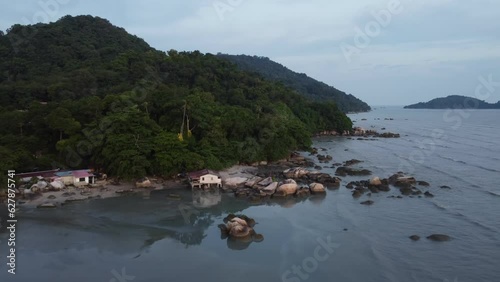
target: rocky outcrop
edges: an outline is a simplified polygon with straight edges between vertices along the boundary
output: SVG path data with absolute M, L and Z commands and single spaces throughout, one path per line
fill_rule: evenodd
M 232 187 L 236 187 L 243 186 L 248 180 L 248 178 L 242 177 L 233 177 L 231 178 L 227 178 L 224 183 L 225 186 Z
M 153 186 L 150 180 L 146 177 L 140 180 L 135 183 L 137 189 L 138 188 L 151 188 Z
M 307 175 L 309 172 L 308 170 L 302 167 L 298 167 L 294 168 L 288 169 L 282 172 L 286 178 L 292 179 L 296 179 L 301 178 Z
M 324 185 L 319 183 L 313 183 L 309 185 L 309 187 L 311 194 L 317 194 L 326 193 L 326 191 Z
M 371 171 L 366 169 L 356 169 L 349 167 L 342 166 L 342 167 L 337 168 L 336 173 L 337 176 L 348 176 L 346 175 L 353 176 L 364 176 L 371 175 Z
M 353 159 L 351 160 L 349 160 L 344 163 L 343 166 L 351 166 L 359 163 L 363 163 L 362 162 L 361 160 Z
M 397 187 L 404 188 L 411 187 L 412 185 L 416 185 L 417 182 L 415 178 L 410 176 L 407 176 L 402 173 L 399 173 L 392 175 L 388 180 L 390 184 Z
M 426 238 L 432 241 L 439 242 L 443 242 L 452 240 L 451 239 L 451 237 L 447 235 L 441 234 L 433 234 L 427 237 Z
M 276 190 L 276 193 L 284 194 L 286 196 L 290 195 L 294 195 L 297 191 L 298 190 L 298 186 L 296 182 L 292 179 L 287 179 L 281 185 L 280 184 Z
M 262 242 L 264 239 L 263 235 L 256 233 L 253 227 L 255 226 L 255 220 L 252 219 L 244 215 L 239 215 L 229 214 L 224 220 L 225 224 L 221 224 L 218 226 L 221 231 L 221 239 L 228 239 L 228 247 L 232 249 L 239 250 L 245 249 L 253 242 Z
M 374 177 L 371 179 L 369 184 L 373 186 L 378 186 L 382 185 L 382 182 L 379 177 Z
M 409 237 L 412 241 L 419 241 L 420 240 L 420 236 L 416 235 L 413 235 Z
M 273 182 L 267 186 L 263 188 L 262 189 L 261 191 L 265 193 L 267 194 L 265 195 L 271 195 L 275 193 L 278 186 L 278 182 Z

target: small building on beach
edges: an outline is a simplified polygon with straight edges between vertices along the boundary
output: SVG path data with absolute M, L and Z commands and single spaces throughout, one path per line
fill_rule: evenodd
M 95 184 L 95 177 L 93 173 L 89 170 L 76 170 L 72 171 L 61 171 L 54 174 L 58 177 L 57 181 L 58 180 L 64 183 L 64 185 L 73 185 L 77 187 L 81 186 L 85 186 L 91 184 Z
M 61 182 L 65 185 L 73 185 L 77 187 L 84 186 L 91 184 L 95 184 L 95 175 L 89 169 L 83 170 L 61 171 L 58 169 L 54 170 L 34 172 L 22 173 L 16 174 L 21 180 L 23 182 L 29 182 L 34 177 L 40 180 L 44 180 L 50 183 L 57 180 Z
M 188 180 L 192 188 L 209 188 L 214 187 L 218 188 L 222 187 L 222 181 L 220 175 L 216 172 L 211 170 L 206 169 L 202 170 L 188 173 Z

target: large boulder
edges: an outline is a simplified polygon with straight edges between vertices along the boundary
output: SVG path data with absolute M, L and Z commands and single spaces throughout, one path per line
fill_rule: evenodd
M 370 185 L 378 186 L 382 185 L 382 182 L 379 177 L 373 177 L 370 181 Z
M 263 192 L 269 195 L 275 194 L 274 193 L 276 190 L 278 186 L 278 182 L 272 182 L 272 183 L 262 189 Z
M 433 234 L 429 236 L 426 238 L 432 241 L 441 242 L 452 240 L 451 239 L 451 237 L 447 235 L 441 234 Z
M 297 179 L 305 176 L 309 173 L 308 170 L 302 167 L 296 167 L 298 168 L 293 168 L 285 170 L 283 173 L 287 178 Z
M 388 180 L 389 183 L 397 187 L 402 188 L 406 187 L 410 187 L 417 184 L 417 182 L 415 178 L 410 176 L 405 175 L 402 173 L 399 173 L 392 175 Z
M 319 183 L 314 183 L 310 184 L 309 188 L 312 194 L 325 193 L 326 191 L 324 185 Z
M 58 180 L 56 180 L 52 182 L 51 181 L 50 185 L 53 189 L 58 190 L 62 190 L 65 186 L 63 182 Z
M 340 187 L 341 180 L 337 177 L 333 177 L 330 175 L 326 173 L 321 173 L 317 172 L 319 173 L 310 173 L 308 176 L 309 180 L 311 180 L 317 183 L 320 183 L 329 188 L 336 188 Z
M 285 195 L 293 195 L 297 192 L 298 188 L 298 187 L 297 183 L 293 180 L 291 179 L 287 179 L 289 180 L 285 180 L 282 185 L 279 186 L 276 190 L 276 192 L 281 193 L 282 193 Z
M 150 180 L 146 177 L 136 182 L 136 188 L 151 188 L 153 186 Z
M 263 180 L 262 179 L 261 177 L 254 177 L 250 179 L 245 182 L 245 186 L 250 188 L 255 186 L 256 184 Z
M 248 181 L 248 178 L 242 177 L 234 177 L 230 178 L 227 178 L 224 183 L 225 183 L 226 186 L 232 187 L 236 187 L 244 185 L 244 183 Z
M 265 187 L 273 183 L 274 182 L 272 178 L 273 177 L 268 177 L 264 179 L 257 183 L 260 187 L 261 186 Z

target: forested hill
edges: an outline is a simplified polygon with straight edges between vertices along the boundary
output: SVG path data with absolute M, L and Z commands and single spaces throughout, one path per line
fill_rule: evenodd
M 363 112 L 371 110 L 370 106 L 351 94 L 348 94 L 324 83 L 316 80 L 302 73 L 295 72 L 278 63 L 273 61 L 266 57 L 242 55 L 231 55 L 218 53 L 218 56 L 229 60 L 235 63 L 242 69 L 248 71 L 256 72 L 271 80 L 278 81 L 294 89 L 305 97 L 319 101 L 334 101 L 343 112 Z
M 279 159 L 288 155 L 290 150 L 310 147 L 312 133 L 323 130 L 350 130 L 353 123 L 332 103 L 311 102 L 279 83 L 268 81 L 256 74 L 238 70 L 235 65 L 214 55 L 196 52 L 180 52 L 172 50 L 167 53 L 155 50 L 142 40 L 113 25 L 104 19 L 90 16 L 67 16 L 54 23 L 26 26 L 16 25 L 0 35 L 0 146 L 1 170 L 14 169 L 24 171 L 37 169 L 91 167 L 125 178 L 134 178 L 152 174 L 167 176 L 181 171 L 205 168 L 219 169 L 236 163 Z
M 500 109 L 500 101 L 495 104 L 485 102 L 480 100 L 476 98 L 469 97 L 456 95 L 451 95 L 446 97 L 434 99 L 428 102 L 423 102 L 411 105 L 406 106 L 403 108 L 410 109 L 450 109 L 463 108 L 486 109 Z

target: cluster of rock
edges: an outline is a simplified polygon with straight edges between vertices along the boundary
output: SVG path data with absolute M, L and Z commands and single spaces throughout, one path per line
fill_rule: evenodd
M 244 215 L 238 215 L 230 214 L 223 220 L 224 224 L 217 225 L 221 231 L 221 239 L 228 239 L 228 246 L 232 249 L 246 249 L 251 242 L 262 242 L 264 239 L 263 235 L 255 233 L 254 227 L 256 223 L 255 220 Z M 240 245 L 236 245 L 232 242 L 242 243 Z
M 437 242 L 441 242 L 450 241 L 452 238 L 450 236 L 443 234 L 432 234 L 432 235 L 425 237 L 429 240 Z M 414 241 L 418 241 L 420 240 L 420 236 L 416 235 L 413 235 L 409 237 L 409 238 Z
M 400 138 L 400 134 L 388 132 L 380 133 L 374 130 L 367 130 L 363 128 L 359 127 L 355 127 L 349 136 L 355 136 L 369 138 L 367 137 L 384 138 Z
M 60 191 L 66 187 L 64 183 L 60 180 L 56 180 L 52 182 L 48 182 L 43 180 L 38 180 L 36 181 L 30 181 L 29 183 L 22 185 L 19 187 L 22 194 L 26 194 L 42 192 L 56 191 Z
M 302 167 L 297 167 L 284 170 L 279 177 L 284 179 L 279 181 L 271 177 L 264 178 L 257 176 L 251 178 L 239 177 L 229 178 L 225 180 L 223 188 L 225 191 L 234 192 L 235 196 L 239 198 L 247 198 L 252 201 L 258 201 L 265 198 L 283 198 L 291 196 L 300 197 L 305 197 L 314 194 L 322 194 L 326 193 L 326 187 L 337 190 L 340 186 L 340 178 L 333 177 L 328 174 L 315 171 L 310 171 Z M 300 183 L 311 183 L 309 184 L 298 184 Z
M 400 172 L 399 172 L 386 179 L 380 179 L 379 177 L 375 177 L 370 180 L 357 181 L 353 181 L 347 184 L 346 188 L 352 190 L 352 196 L 355 198 L 359 198 L 366 193 L 369 193 L 370 196 L 372 193 L 389 192 L 392 186 L 400 190 L 401 195 L 397 196 L 389 196 L 392 198 L 401 198 L 405 196 L 415 197 L 414 196 L 422 197 L 422 195 L 430 198 L 435 196 L 428 191 L 423 192 L 414 185 L 425 186 L 429 186 L 429 183 L 422 181 L 417 181 L 414 177 L 408 176 Z
M 373 173 L 369 170 L 365 169 L 357 169 L 347 166 L 340 166 L 342 167 L 338 167 L 335 173 L 338 176 L 348 176 L 346 175 L 353 176 L 367 176 L 372 174 Z

